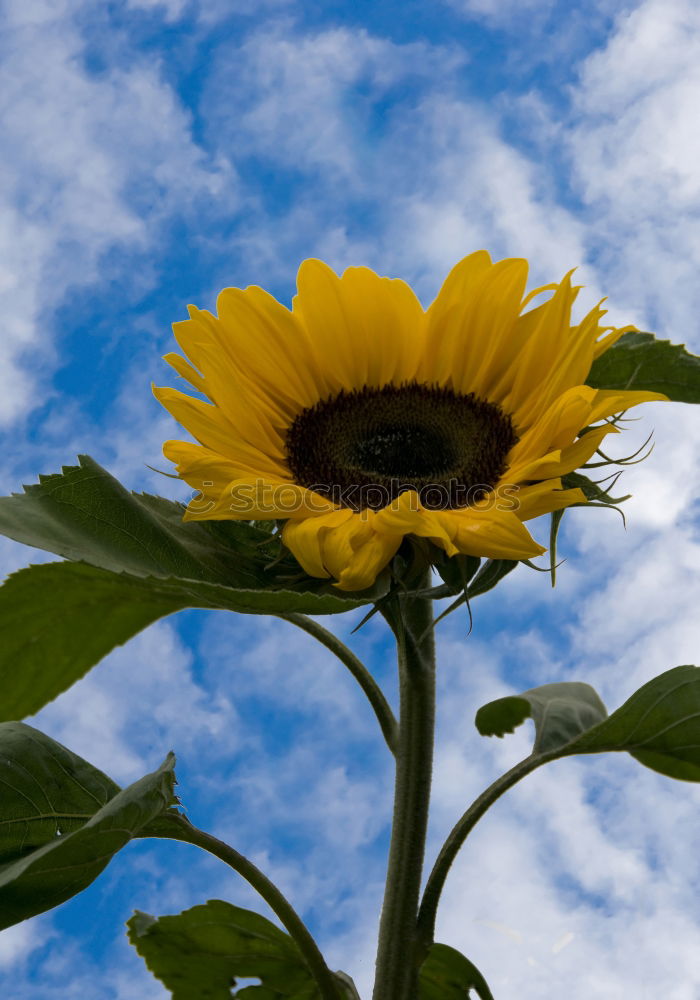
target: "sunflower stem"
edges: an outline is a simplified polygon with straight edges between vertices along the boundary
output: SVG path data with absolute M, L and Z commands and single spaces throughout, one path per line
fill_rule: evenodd
M 343 663 L 358 682 L 373 709 L 387 744 L 392 753 L 396 753 L 398 725 L 390 706 L 376 681 L 362 661 L 334 634 L 307 616 L 299 613 L 290 613 L 279 616 L 310 634 L 334 654 Z
M 424 856 L 431 783 L 435 712 L 435 663 L 432 601 L 428 598 L 406 593 L 397 593 L 392 604 L 383 611 L 397 639 L 400 698 L 400 716 L 397 748 L 394 811 L 384 901 L 380 925 L 374 993 L 374 1000 L 416 1000 L 419 959 L 417 951 L 416 921 Z

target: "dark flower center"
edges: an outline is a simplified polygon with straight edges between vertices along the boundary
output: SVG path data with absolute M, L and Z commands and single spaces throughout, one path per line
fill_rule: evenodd
M 301 411 L 289 428 L 286 439 L 287 461 L 294 481 L 354 510 L 383 509 L 404 490 L 416 490 L 424 507 L 431 509 L 454 509 L 472 504 L 496 485 L 506 466 L 507 455 L 518 439 L 510 419 L 497 405 L 477 398 L 474 394 L 459 394 L 448 388 L 413 383 L 341 392 Z

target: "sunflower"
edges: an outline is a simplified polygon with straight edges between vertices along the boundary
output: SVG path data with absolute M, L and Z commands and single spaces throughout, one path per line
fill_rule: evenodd
M 585 500 L 581 490 L 562 488 L 562 477 L 584 464 L 617 427 L 608 418 L 642 402 L 667 398 L 655 392 L 597 390 L 584 384 L 593 361 L 627 330 L 601 326 L 604 310 L 596 306 L 575 326 L 570 313 L 578 291 L 569 273 L 562 281 L 525 294 L 528 266 L 522 258 L 495 262 L 482 250 L 458 262 L 427 311 L 404 281 L 385 278 L 364 267 L 350 267 L 339 277 L 321 260 L 305 260 L 298 273 L 298 291 L 290 311 L 259 287 L 225 289 L 217 299 L 218 316 L 190 306 L 188 320 L 174 324 L 175 336 L 187 359 L 172 353 L 165 360 L 210 403 L 170 388 L 154 388 L 155 396 L 198 442 L 167 441 L 163 452 L 198 495 L 188 506 L 185 519 L 284 520 L 282 538 L 308 575 L 334 579 L 340 589 L 351 591 L 369 587 L 409 534 L 427 539 L 447 552 L 517 561 L 543 553 L 523 522 Z M 551 293 L 544 303 L 526 307 L 543 292 Z

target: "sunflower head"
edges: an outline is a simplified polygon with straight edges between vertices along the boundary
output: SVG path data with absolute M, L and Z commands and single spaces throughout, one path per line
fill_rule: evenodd
M 512 258 L 495 263 L 481 250 L 458 262 L 427 311 L 404 282 L 380 277 L 365 267 L 348 268 L 340 277 L 318 259 L 303 262 L 291 311 L 259 287 L 223 290 L 217 302 L 217 316 L 190 306 L 190 318 L 173 326 L 183 354 L 165 357 L 204 399 L 169 388 L 155 388 L 156 397 L 198 442 L 166 441 L 163 451 L 197 495 L 186 510 L 186 519 L 278 520 L 284 522 L 282 538 L 308 575 L 333 579 L 345 591 L 367 588 L 396 553 L 405 537 L 423 538 L 446 553 L 511 560 L 528 559 L 545 551 L 524 527 L 527 520 L 586 500 L 580 488 L 563 489 L 562 478 L 584 464 L 617 427 L 609 418 L 641 402 L 666 398 L 659 393 L 598 390 L 585 385 L 592 362 L 626 331 L 601 325 L 604 312 L 598 304 L 576 325 L 570 315 L 578 291 L 568 274 L 560 283 L 526 293 L 527 261 Z M 537 306 L 530 303 L 545 291 L 550 296 Z

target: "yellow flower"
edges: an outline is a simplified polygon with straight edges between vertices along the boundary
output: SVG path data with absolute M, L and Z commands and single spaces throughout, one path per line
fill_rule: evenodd
M 209 403 L 170 388 L 155 388 L 156 397 L 199 442 L 167 441 L 163 453 L 177 465 L 177 474 L 199 493 L 186 512 L 185 519 L 284 519 L 283 541 L 309 575 L 334 579 L 343 590 L 365 589 L 391 560 L 405 535 L 426 537 L 448 553 L 519 560 L 543 553 L 522 522 L 584 500 L 580 489 L 562 489 L 561 477 L 585 463 L 615 426 L 605 419 L 641 402 L 667 398 L 656 392 L 596 390 L 584 384 L 592 362 L 626 331 L 599 325 L 604 312 L 598 305 L 573 327 L 569 316 L 577 293 L 569 277 L 525 295 L 527 261 L 513 258 L 495 263 L 481 250 L 458 262 L 427 312 L 405 282 L 384 278 L 361 266 L 347 269 L 340 278 L 320 260 L 306 260 L 299 269 L 297 294 L 289 311 L 261 288 L 225 289 L 217 299 L 218 317 L 190 306 L 190 319 L 174 324 L 175 337 L 189 361 L 173 353 L 165 358 Z M 553 293 L 544 303 L 526 310 L 532 299 L 543 292 Z

